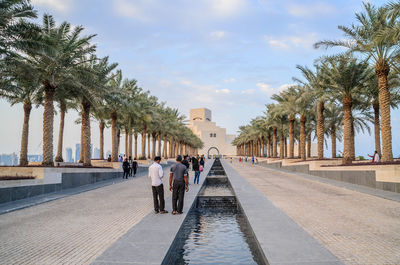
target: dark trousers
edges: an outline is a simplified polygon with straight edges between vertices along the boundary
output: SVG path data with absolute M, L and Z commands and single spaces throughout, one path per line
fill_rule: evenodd
M 178 181 L 174 180 L 173 183 L 172 205 L 173 211 L 178 211 L 176 212 L 182 213 L 182 212 L 184 201 L 185 186 L 185 182 L 183 181 Z
M 137 167 L 133 167 L 133 175 L 135 176 L 137 171 Z
M 124 171 L 123 178 L 124 178 L 128 179 L 129 173 L 129 169 L 124 169 Z
M 154 210 L 158 212 L 159 211 L 164 211 L 165 206 L 164 195 L 164 191 L 163 184 L 162 184 L 158 186 L 152 186 L 153 199 L 154 203 Z

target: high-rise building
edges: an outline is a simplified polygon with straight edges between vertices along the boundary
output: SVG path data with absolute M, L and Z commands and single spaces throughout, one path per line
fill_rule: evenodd
M 28 154 L 27 158 L 29 162 L 39 162 L 43 161 L 43 156 L 41 155 L 32 155 L 32 154 L 30 155 Z
M 72 148 L 68 148 L 70 147 L 66 148 L 66 162 L 73 162 L 72 152 Z
M 75 158 L 75 162 L 78 162 L 80 158 L 81 145 L 78 143 L 77 145 L 76 143 Z

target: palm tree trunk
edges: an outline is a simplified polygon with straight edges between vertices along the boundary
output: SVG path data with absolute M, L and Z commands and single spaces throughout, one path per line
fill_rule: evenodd
M 164 135 L 163 150 L 163 157 L 166 159 L 168 159 L 167 148 L 168 140 L 167 142 L 167 137 L 168 136 Z
M 336 127 L 334 124 L 331 128 L 331 140 L 332 154 L 332 158 L 336 158 Z
M 129 157 L 129 142 L 128 144 L 129 138 L 129 133 L 128 128 L 125 127 L 125 156 L 128 157 Z
M 84 166 L 91 166 L 91 146 L 90 148 L 91 142 L 91 138 L 90 117 L 90 111 L 91 107 L 89 102 L 88 101 L 84 99 L 82 102 L 83 115 L 82 116 L 82 125 L 84 134 L 83 143 L 83 151 L 84 155 L 83 158 L 83 162 Z
M 269 133 L 267 138 L 268 142 L 268 158 L 271 158 L 272 156 L 272 145 L 271 136 Z
M 162 149 L 162 138 L 161 133 L 158 133 L 158 145 L 157 156 L 162 157 L 162 152 L 160 151 L 162 151 L 161 147 Z
M 295 122 L 294 116 L 292 113 L 289 117 L 289 158 L 294 158 L 294 120 Z
M 387 77 L 389 73 L 390 69 L 389 65 L 385 61 L 381 61 L 376 64 L 375 70 L 378 78 L 379 98 L 379 104 L 381 116 L 381 121 L 382 143 L 382 162 L 393 161 L 392 144 L 391 119 L 390 108 L 390 93 L 388 89 L 388 84 Z
M 100 133 L 100 159 L 104 159 L 104 134 L 105 122 L 102 120 L 101 120 L 99 125 Z
M 121 131 L 119 127 L 117 130 L 117 145 L 118 155 L 121 153 L 120 148 L 121 150 L 120 145 L 121 135 Z
M 28 151 L 28 147 L 29 129 L 29 125 L 30 115 L 32 107 L 32 105 L 30 101 L 25 101 L 23 106 L 24 112 L 24 120 L 22 129 L 21 144 L 20 159 L 19 164 L 20 166 L 24 166 L 28 165 L 28 157 L 27 159 Z
M 285 152 L 284 157 L 287 158 L 287 137 L 284 137 L 284 154 Z
M 152 159 L 154 159 L 156 154 L 156 135 L 154 132 L 152 135 L 152 147 L 153 145 L 152 150 L 151 160 Z
M 131 157 L 131 159 L 133 155 L 132 150 L 132 137 L 133 131 L 132 133 L 132 128 L 129 129 L 128 146 L 128 157 Z
M 265 146 L 264 137 L 262 137 L 262 157 L 266 156 L 265 155 Z
M 324 125 L 324 103 L 321 99 L 318 103 L 318 108 L 317 127 L 317 132 L 318 152 L 318 159 L 323 159 L 324 149 L 324 130 L 325 132 Z
M 284 157 L 284 141 L 283 128 L 281 129 L 280 142 L 280 159 L 283 159 Z
M 148 137 L 147 141 L 148 139 L 147 143 L 148 147 L 147 153 L 148 155 L 148 159 L 151 159 L 151 135 L 150 133 L 146 136 Z
M 142 140 L 142 144 L 141 149 L 142 147 L 141 158 L 139 158 L 145 160 L 146 158 L 146 134 L 147 126 L 145 125 L 144 124 L 142 134 L 141 136 Z
M 380 134 L 380 121 L 379 114 L 380 116 L 379 102 L 375 101 L 373 104 L 374 114 L 374 127 L 375 145 L 375 149 L 378 153 L 381 158 L 381 153 Z
M 66 108 L 65 103 L 61 101 L 60 104 L 60 119 L 59 134 L 58 139 L 57 154 L 55 160 L 57 162 L 63 162 L 62 152 L 63 146 L 63 136 L 64 128 L 65 114 Z
M 44 82 L 45 92 L 45 99 L 43 117 L 43 157 L 42 166 L 54 167 L 53 156 L 53 135 L 54 113 L 54 98 L 55 88 L 48 82 Z
M 172 151 L 173 147 L 172 149 L 173 143 L 172 136 L 169 141 L 169 153 L 168 157 L 171 158 L 173 157 L 173 152 L 172 154 L 173 149 Z
M 310 158 L 311 156 L 311 146 L 312 142 L 311 138 L 311 134 L 310 132 L 307 136 L 307 158 Z
M 305 115 L 301 115 L 300 120 L 300 156 L 301 160 L 306 160 L 306 133 L 305 129 L 306 117 Z
M 116 112 L 112 112 L 111 114 L 112 126 L 112 162 L 118 162 L 118 148 L 117 131 L 117 127 L 116 129 L 117 123 L 117 114 Z
M 80 150 L 80 157 L 78 163 L 83 163 L 84 161 L 84 146 L 85 128 L 82 123 L 85 118 L 84 117 L 84 112 L 82 109 L 81 114 L 81 129 Z
M 344 147 L 342 163 L 345 164 L 350 164 L 352 163 L 351 154 L 351 137 L 352 117 L 351 109 L 352 107 L 352 100 L 351 96 L 346 96 L 343 98 L 344 116 Z
M 353 116 L 351 116 L 351 142 L 350 146 L 351 158 L 353 160 L 355 160 L 355 138 L 354 121 Z
M 273 127 L 273 138 L 272 136 L 273 140 L 272 138 L 273 142 L 273 157 L 277 157 L 277 128 L 275 127 Z
M 137 132 L 134 132 L 134 152 L 135 152 L 134 156 L 137 160 L 138 156 L 137 152 L 138 146 L 137 146 L 138 144 L 138 136 Z

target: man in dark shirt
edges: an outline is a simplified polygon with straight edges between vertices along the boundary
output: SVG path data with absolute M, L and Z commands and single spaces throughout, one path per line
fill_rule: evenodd
M 181 214 L 183 209 L 184 199 L 185 185 L 186 187 L 186 192 L 190 191 L 189 190 L 188 181 L 188 170 L 186 166 L 182 162 L 182 156 L 179 155 L 176 160 L 178 162 L 172 166 L 170 172 L 170 176 L 169 183 L 170 187 L 169 189 L 173 192 L 172 197 L 172 206 L 173 210 L 172 213 L 173 215 L 177 214 Z

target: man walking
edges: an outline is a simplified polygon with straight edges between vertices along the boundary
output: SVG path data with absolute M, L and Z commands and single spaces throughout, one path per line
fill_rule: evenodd
M 156 156 L 154 159 L 154 163 L 150 166 L 148 170 L 149 174 L 148 177 L 151 178 L 152 182 L 152 189 L 154 205 L 154 210 L 156 214 L 160 213 L 162 214 L 167 213 L 169 212 L 165 210 L 164 191 L 162 179 L 163 179 L 163 170 L 160 164 L 161 158 L 162 157 Z
M 182 164 L 182 156 L 178 155 L 177 160 L 176 158 L 177 163 L 172 166 L 170 172 L 169 186 L 170 191 L 173 191 L 172 198 L 172 205 L 173 209 L 172 213 L 173 215 L 178 214 L 182 214 L 184 199 L 185 185 L 186 187 L 186 192 L 190 191 L 189 190 L 188 175 L 188 170 L 186 166 Z

